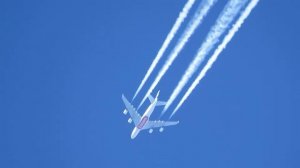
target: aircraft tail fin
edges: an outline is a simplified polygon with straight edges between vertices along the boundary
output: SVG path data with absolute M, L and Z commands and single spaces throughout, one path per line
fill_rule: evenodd
M 156 106 L 163 106 L 167 103 L 166 102 L 162 101 L 157 101 Z M 148 97 L 149 100 L 152 104 L 155 99 L 155 98 L 150 94 Z M 159 90 L 156 96 L 156 100 L 158 97 L 160 92 Z

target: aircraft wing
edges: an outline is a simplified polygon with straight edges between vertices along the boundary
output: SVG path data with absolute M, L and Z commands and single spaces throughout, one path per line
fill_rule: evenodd
M 176 125 L 180 122 L 178 121 L 163 121 L 157 120 L 155 121 L 148 121 L 144 127 L 142 128 L 145 129 L 149 129 L 153 128 L 164 127 L 169 126 Z
M 122 99 L 126 107 L 126 108 L 130 115 L 135 125 L 139 125 L 137 124 L 140 122 L 141 118 L 140 114 L 139 114 L 129 101 L 128 101 L 124 95 L 122 95 Z

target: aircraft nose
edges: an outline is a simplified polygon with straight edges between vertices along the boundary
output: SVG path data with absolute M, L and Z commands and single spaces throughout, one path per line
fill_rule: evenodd
M 137 136 L 138 132 L 137 128 L 134 128 L 134 129 L 131 134 L 131 139 L 133 139 Z
M 131 139 L 134 139 L 137 135 L 139 133 L 139 129 L 136 127 L 135 127 L 131 134 Z
M 135 134 L 131 134 L 131 139 L 133 139 L 137 136 Z

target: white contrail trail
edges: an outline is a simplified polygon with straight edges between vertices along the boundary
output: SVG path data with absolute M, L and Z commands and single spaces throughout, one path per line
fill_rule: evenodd
M 189 12 L 195 1 L 196 0 L 188 0 L 187 2 L 180 13 L 177 19 L 171 30 L 167 36 L 161 47 L 158 52 L 155 58 L 147 71 L 147 72 L 138 88 L 135 93 L 133 99 L 135 99 L 135 98 L 142 88 L 152 72 L 159 61 L 163 55 L 168 46 L 174 37 L 181 25 L 184 21 Z
M 158 76 L 157 76 L 147 92 L 139 106 L 140 107 L 156 86 L 160 80 L 169 68 L 180 52 L 188 41 L 191 36 L 194 32 L 197 27 L 199 26 L 203 19 L 207 14 L 212 6 L 214 5 L 217 0 L 206 0 L 202 1 L 191 21 L 189 22 L 188 26 L 185 30 L 183 34 L 178 41 L 175 47 L 172 51 L 167 60 L 160 71 L 159 70 Z
M 213 64 L 216 60 L 220 54 L 233 37 L 235 34 L 239 29 L 249 15 L 253 9 L 257 4 L 260 1 L 258 0 L 252 0 L 245 9 L 242 13 L 238 19 L 229 31 L 227 35 L 225 36 L 223 41 L 222 42 L 217 48 L 214 52 L 212 56 L 208 61 L 204 68 L 201 71 L 198 76 L 192 84 L 191 86 L 185 94 L 173 112 L 170 117 L 171 118 L 181 106 L 185 101 L 201 80 L 205 75 L 207 71 L 211 68 Z
M 205 40 L 202 44 L 193 60 L 190 64 L 188 68 L 185 72 L 181 79 L 168 100 L 166 105 L 163 110 L 161 115 L 163 115 L 173 102 L 175 99 L 192 76 L 197 70 L 207 54 L 210 52 L 219 40 L 219 39 L 228 28 L 238 14 L 241 9 L 247 1 L 248 0 L 230 0 L 226 5 L 219 16 L 214 26 L 212 27 Z

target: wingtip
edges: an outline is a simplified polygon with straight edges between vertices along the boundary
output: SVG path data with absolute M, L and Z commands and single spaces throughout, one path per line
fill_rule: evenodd
M 122 94 L 122 98 L 123 100 L 127 100 L 127 99 L 124 94 Z

